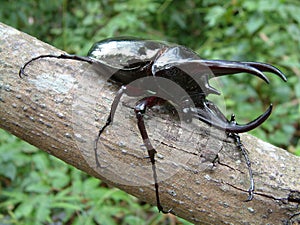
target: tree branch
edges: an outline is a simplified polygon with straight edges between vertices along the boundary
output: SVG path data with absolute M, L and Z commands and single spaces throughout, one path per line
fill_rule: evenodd
M 94 149 L 94 141 L 100 128 L 105 124 L 117 88 L 107 82 L 108 74 L 97 73 L 86 63 L 69 60 L 47 59 L 35 61 L 26 68 L 27 76 L 22 79 L 18 77 L 19 68 L 28 60 L 41 54 L 60 54 L 60 51 L 27 35 L 0 23 L 1 44 L 0 59 L 0 127 L 83 171 L 127 192 L 147 202 L 155 205 L 155 194 L 151 166 L 141 139 L 136 123 L 136 119 L 132 108 L 138 99 L 124 96 L 117 110 L 113 124 L 107 128 L 99 143 L 98 155 L 102 168 L 96 168 Z M 297 216 L 291 217 L 299 211 L 300 195 L 300 172 L 299 167 L 300 159 L 285 151 L 246 134 L 240 136 L 248 151 L 253 169 L 256 188 L 253 201 L 246 202 L 249 181 L 247 169 L 244 159 L 231 139 L 221 132 L 211 129 L 198 121 L 188 124 L 182 123 L 171 115 L 149 111 L 145 120 L 150 139 L 158 152 L 157 157 L 157 167 L 160 198 L 165 210 L 172 208 L 175 214 L 196 224 L 287 224 L 297 220 Z

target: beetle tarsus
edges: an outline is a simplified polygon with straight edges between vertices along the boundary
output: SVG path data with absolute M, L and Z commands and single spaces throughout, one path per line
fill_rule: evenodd
M 94 143 L 94 152 L 96 164 L 97 168 L 101 168 L 101 165 L 98 158 L 98 152 L 97 154 L 98 147 L 98 143 L 103 132 L 104 132 L 105 128 L 111 124 L 112 120 L 112 119 L 110 114 L 106 122 L 106 123 L 99 131 Z

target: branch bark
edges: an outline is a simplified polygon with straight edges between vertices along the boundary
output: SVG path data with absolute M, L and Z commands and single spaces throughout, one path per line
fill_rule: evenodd
M 0 127 L 83 171 L 127 192 L 147 202 L 155 205 L 155 194 L 152 175 L 151 165 L 145 157 L 147 155 L 136 125 L 136 120 L 132 107 L 137 99 L 124 96 L 117 110 L 113 125 L 107 128 L 100 141 L 98 155 L 102 168 L 96 167 L 93 145 L 99 129 L 105 124 L 117 88 L 107 82 L 107 74 L 97 74 L 89 65 L 77 61 L 44 59 L 32 63 L 26 70 L 27 76 L 22 79 L 18 77 L 19 67 L 33 57 L 42 54 L 60 54 L 61 51 L 12 28 L 0 23 L 0 120 Z M 248 150 L 252 164 L 256 187 L 254 200 L 245 203 L 249 181 L 247 168 L 241 153 L 236 149 L 235 144 L 220 131 L 214 130 L 197 121 L 190 124 L 181 123 L 170 115 L 147 111 L 146 125 L 152 142 L 158 152 L 157 165 L 160 198 L 165 210 L 172 208 L 175 214 L 196 224 L 292 224 L 300 221 L 299 216 L 293 216 L 299 212 L 300 194 L 300 172 L 299 167 L 300 159 L 283 150 L 262 141 L 248 134 L 241 135 L 241 139 Z

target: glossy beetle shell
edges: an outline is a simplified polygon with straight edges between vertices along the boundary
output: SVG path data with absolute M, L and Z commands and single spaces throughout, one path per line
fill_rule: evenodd
M 190 76 L 193 72 L 188 68 L 184 68 L 185 63 L 200 59 L 200 57 L 192 50 L 182 46 L 164 42 L 145 40 L 133 38 L 115 38 L 111 39 L 107 39 L 98 42 L 93 45 L 87 56 L 101 62 L 101 65 L 105 64 L 107 67 L 116 69 L 110 79 L 124 84 L 128 84 L 140 78 L 148 76 L 160 76 L 171 80 L 180 85 L 189 93 L 194 92 L 197 96 L 202 95 L 209 89 L 208 93 L 212 92 L 208 84 L 208 76 L 209 70 L 206 66 L 206 69 L 201 68 L 207 72 L 202 74 L 203 78 L 198 76 L 197 81 Z M 199 66 L 197 69 L 199 73 Z
M 113 38 L 115 39 L 106 39 L 95 43 L 92 47 L 88 53 L 88 57 L 103 61 L 112 67 L 118 69 L 131 69 L 136 67 L 136 65 L 142 65 L 154 60 L 159 51 L 165 46 L 161 43 L 151 41 L 139 40 L 141 39 L 117 38 L 119 39 Z

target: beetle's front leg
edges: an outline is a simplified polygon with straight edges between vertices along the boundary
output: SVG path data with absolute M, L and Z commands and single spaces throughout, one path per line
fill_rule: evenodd
M 251 163 L 248 155 L 247 150 L 240 140 L 240 136 L 236 133 L 228 133 L 228 136 L 232 138 L 233 138 L 234 141 L 236 145 L 242 153 L 245 159 L 248 170 L 250 182 L 250 186 L 248 190 L 248 197 L 246 201 L 250 201 L 253 199 L 254 195 L 255 186 L 254 182 L 252 169 L 251 167 Z M 231 117 L 233 117 L 232 120 L 234 119 L 234 116 Z
M 145 146 L 148 152 L 148 155 L 150 159 L 152 166 L 153 175 L 155 187 L 157 206 L 158 210 L 164 213 L 168 213 L 172 210 L 167 211 L 163 210 L 163 208 L 160 202 L 159 195 L 159 188 L 156 169 L 155 160 L 155 155 L 157 152 L 152 145 L 149 139 L 146 129 L 143 117 L 147 107 L 149 107 L 153 106 L 158 98 L 156 97 L 147 97 L 137 102 L 136 106 L 135 107 L 135 112 L 137 119 L 137 124 L 141 135 Z
M 236 145 L 241 152 L 245 159 L 248 170 L 250 182 L 250 186 L 248 190 L 249 196 L 248 194 L 248 199 L 245 201 L 250 201 L 253 199 L 253 195 L 255 187 L 254 183 L 253 174 L 252 170 L 251 165 L 247 151 L 247 150 L 242 143 L 238 134 L 238 133 L 231 132 L 227 132 L 228 136 L 232 138 L 234 141 Z M 207 100 L 206 100 L 205 104 L 211 109 L 212 109 L 215 114 L 222 121 L 226 123 L 228 123 L 228 125 L 236 125 L 235 115 L 233 113 L 229 122 L 227 119 L 215 105 L 211 102 Z
M 101 135 L 104 131 L 106 127 L 110 125 L 112 122 L 118 105 L 123 94 L 126 93 L 127 89 L 127 87 L 126 86 L 122 86 L 118 91 L 116 96 L 115 97 L 111 106 L 111 109 L 108 117 L 105 124 L 99 131 L 97 136 L 95 140 L 94 151 L 96 163 L 97 167 L 101 168 L 97 153 L 98 145 L 99 140 Z

